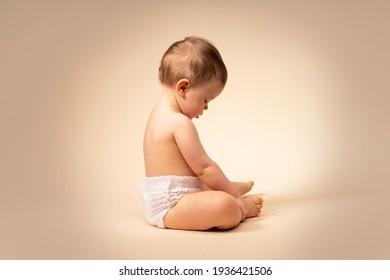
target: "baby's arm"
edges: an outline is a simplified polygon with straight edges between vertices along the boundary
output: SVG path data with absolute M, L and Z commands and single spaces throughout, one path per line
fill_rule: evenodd
M 220 168 L 206 153 L 200 141 L 199 136 L 195 127 L 191 120 L 184 116 L 178 116 L 175 126 L 174 135 L 175 140 L 184 158 L 189 166 L 205 185 L 214 190 L 219 190 L 228 193 L 237 199 L 243 215 L 243 220 L 246 216 L 246 212 L 244 199 L 242 197 L 239 192 L 228 179 Z
M 254 184 L 254 182 L 253 181 L 241 182 L 231 181 L 232 184 L 235 189 L 237 189 L 237 190 L 241 196 L 242 196 L 249 192 L 252 188 Z M 207 186 L 203 183 L 202 185 L 204 190 L 213 190 Z

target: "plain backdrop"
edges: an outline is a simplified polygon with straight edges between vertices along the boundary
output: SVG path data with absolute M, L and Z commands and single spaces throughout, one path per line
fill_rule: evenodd
M 255 0 L 141 1 L 19 1 L 0 1 L 0 259 L 390 259 L 390 223 L 388 218 L 390 191 L 390 99 L 389 84 L 390 62 L 389 1 L 259 1 Z M 192 34 L 211 40 L 221 52 L 229 72 L 228 82 L 222 94 L 209 105 L 209 109 L 201 118 L 194 120 L 206 151 L 221 167 L 231 180 L 255 180 L 254 193 L 262 194 L 265 201 L 263 215 L 259 218 L 248 220 L 234 230 L 223 232 L 193 232 L 161 230 L 148 225 L 143 216 L 138 187 L 144 176 L 142 148 L 143 132 L 150 111 L 161 92 L 157 74 L 160 58 L 170 44 Z

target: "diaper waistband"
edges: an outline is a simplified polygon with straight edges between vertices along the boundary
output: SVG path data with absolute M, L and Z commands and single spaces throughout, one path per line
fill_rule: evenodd
M 185 187 L 188 188 L 198 188 L 202 187 L 202 183 L 200 179 L 198 177 L 192 176 L 182 176 L 170 175 L 166 175 L 164 176 L 159 176 L 145 177 L 142 185 L 143 185 L 144 188 L 159 186 Z

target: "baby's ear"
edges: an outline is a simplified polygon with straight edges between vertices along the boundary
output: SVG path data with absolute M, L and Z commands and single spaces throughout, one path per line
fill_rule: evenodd
M 178 81 L 176 85 L 176 90 L 180 96 L 184 97 L 190 84 L 188 79 L 182 79 Z

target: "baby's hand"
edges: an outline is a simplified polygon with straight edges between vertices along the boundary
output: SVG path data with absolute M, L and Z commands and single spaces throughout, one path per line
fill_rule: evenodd
M 248 213 L 247 212 L 245 200 L 241 197 L 237 198 L 236 197 L 239 206 L 242 213 L 242 217 L 241 221 L 242 221 L 246 218 Z
M 241 196 L 249 192 L 252 188 L 254 184 L 254 182 L 252 181 L 242 182 L 238 182 L 232 181 L 233 186 L 237 189 Z

